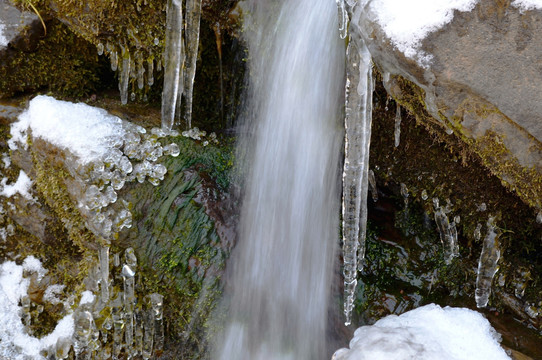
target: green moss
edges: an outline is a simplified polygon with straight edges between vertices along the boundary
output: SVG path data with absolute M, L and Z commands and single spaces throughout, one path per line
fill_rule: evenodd
M 5 50 L 0 58 L 0 98 L 13 96 L 15 94 L 27 91 L 48 90 L 62 96 L 73 96 L 78 97 L 88 95 L 97 89 L 102 81 L 100 78 L 104 71 L 104 64 L 99 61 L 95 48 L 87 42 L 70 31 L 67 27 L 56 20 L 48 21 L 48 32 L 46 37 L 37 41 L 35 50 L 26 52 L 12 48 Z M 30 36 L 23 34 L 22 38 Z M 30 32 L 30 28 L 25 31 Z
M 525 203 L 536 208 L 542 208 L 542 175 L 534 167 L 530 168 L 522 166 L 511 154 L 497 134 L 488 130 L 485 135 L 474 139 L 468 136 L 461 126 L 461 120 L 457 116 L 450 120 L 441 115 L 440 121 L 435 120 L 426 109 L 425 100 L 425 92 L 420 87 L 400 76 L 395 76 L 394 80 L 400 90 L 401 95 L 395 100 L 415 116 L 417 123 L 422 125 L 436 138 L 449 144 L 451 151 L 459 152 L 464 161 L 468 161 L 472 158 L 480 159 L 490 172 L 503 180 L 503 185 L 516 192 Z M 496 113 L 504 117 L 497 109 L 484 103 L 474 101 L 462 104 L 458 109 L 457 113 L 463 115 L 468 112 L 479 118 L 486 118 L 491 114 Z M 443 124 L 448 124 L 459 138 L 455 138 L 446 134 Z

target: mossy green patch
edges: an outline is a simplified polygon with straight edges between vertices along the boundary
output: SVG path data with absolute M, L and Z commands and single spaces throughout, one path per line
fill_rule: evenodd
M 57 20 L 52 20 L 48 23 L 48 32 L 46 37 L 37 40 L 36 47 L 31 51 L 24 51 L 14 48 L 8 48 L 0 54 L 0 98 L 10 97 L 18 93 L 41 90 L 50 91 L 58 95 L 79 97 L 88 95 L 95 91 L 103 81 L 104 63 L 100 61 L 93 46 L 72 32 L 64 25 Z M 20 37 L 25 38 L 31 35 L 24 33 Z M 25 29 L 30 34 L 30 28 Z

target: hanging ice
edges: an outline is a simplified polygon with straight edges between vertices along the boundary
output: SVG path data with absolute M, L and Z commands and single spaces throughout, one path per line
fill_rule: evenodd
M 166 41 L 164 53 L 164 82 L 162 96 L 162 108 L 161 110 L 162 128 L 167 131 L 171 130 L 173 126 L 177 104 L 179 97 L 179 91 L 182 91 L 179 85 L 183 78 L 182 70 L 184 65 L 184 57 L 182 39 L 182 29 L 183 25 L 182 8 L 182 0 L 169 0 L 167 9 L 166 32 Z
M 369 170 L 368 176 L 369 188 L 370 191 L 372 196 L 373 202 L 377 202 L 378 200 L 378 192 L 375 175 L 373 171 L 374 170 Z
M 340 38 L 345 39 L 347 35 L 347 31 L 348 23 L 349 20 L 345 2 L 345 0 L 336 0 L 337 5 L 338 9 L 339 29 Z
M 434 214 L 435 221 L 439 230 L 440 238 L 444 248 L 444 256 L 446 264 L 450 264 L 453 258 L 459 256 L 459 248 L 457 240 L 457 235 L 456 222 L 454 221 L 450 222 L 447 215 L 451 210 L 449 202 L 445 207 L 439 205 L 439 199 L 434 197 L 433 201 L 435 213 Z
M 185 77 L 184 84 L 185 106 L 185 115 L 184 117 L 188 128 L 191 129 L 192 104 L 194 80 L 196 71 L 196 65 L 198 53 L 201 9 L 201 0 L 186 0 L 186 33 L 185 37 L 186 41 L 186 50 L 187 56 Z
M 394 146 L 397 148 L 400 144 L 400 135 L 401 131 L 400 127 L 402 118 L 401 117 L 401 108 L 399 104 L 397 104 L 395 120 L 394 137 L 395 143 L 394 141 Z
M 498 268 L 498 261 L 500 257 L 500 251 L 498 243 L 498 240 L 500 233 L 494 222 L 494 218 L 490 217 L 487 222 L 487 233 L 484 239 L 481 255 L 479 260 L 475 294 L 476 303 L 478 308 L 482 308 L 486 306 L 491 292 L 491 286 L 493 278 Z
M 104 246 L 100 248 L 98 255 L 99 259 L 100 277 L 101 301 L 103 304 L 107 304 L 109 300 L 109 246 Z
M 361 266 L 365 251 L 365 244 L 367 213 L 368 167 L 372 114 L 372 93 L 373 89 L 371 55 L 362 40 L 351 36 L 346 53 L 347 59 L 346 97 L 345 136 L 345 157 L 343 177 L 343 219 L 344 297 L 344 311 L 346 318 L 346 325 L 350 325 L 357 279 L 358 261 Z
M 120 69 L 119 84 L 119 88 L 121 96 L 121 104 L 127 104 L 128 100 L 128 91 L 130 76 L 131 66 L 131 60 L 129 51 L 127 47 L 125 48 L 121 46 L 122 50 L 122 68 Z

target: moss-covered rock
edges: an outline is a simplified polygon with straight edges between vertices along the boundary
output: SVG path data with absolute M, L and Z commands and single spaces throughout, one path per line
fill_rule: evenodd
M 112 254 L 122 254 L 127 247 L 134 248 L 138 259 L 136 293 L 141 296 L 152 293 L 164 295 L 164 315 L 167 341 L 165 358 L 199 358 L 205 354 L 205 336 L 208 318 L 221 291 L 219 280 L 232 243 L 235 223 L 232 219 L 231 201 L 227 194 L 229 183 L 229 170 L 232 165 L 232 148 L 227 139 L 220 144 L 204 144 L 181 136 L 162 140 L 177 143 L 181 151 L 180 156 L 163 159 L 168 171 L 161 185 L 130 183 L 118 191 L 118 201 L 130 205 L 134 226 L 115 235 L 110 242 L 97 235 L 86 212 L 81 210 L 84 190 L 91 180 L 82 178 L 84 174 L 69 151 L 63 150 L 40 138 L 31 138 L 27 151 L 23 146 L 12 152 L 13 163 L 2 172 L 11 184 L 21 168 L 34 180 L 31 192 L 34 199 L 27 199 L 16 194 L 11 198 L 0 197 L 3 207 L 7 212 L 0 211 L 0 225 L 5 238 L 0 247 L 0 254 L 3 259 L 24 258 L 31 254 L 41 259 L 47 269 L 50 283 L 65 285 L 64 294 L 77 300 L 84 289 L 96 291 L 92 278 L 98 262 L 98 250 L 108 244 Z M 36 313 L 32 324 L 35 335 L 49 333 L 57 320 L 70 309 L 60 310 L 47 304 L 42 313 Z M 123 288 L 120 268 L 111 265 L 113 294 Z M 2 130 L 7 138 L 9 122 L 6 118 Z M 131 114 L 138 122 L 146 116 Z M 38 293 L 45 283 L 34 286 Z M 149 117 L 157 112 L 151 109 Z M 4 142 L 4 152 L 8 151 Z
M 509 1 L 481 0 L 472 11 L 455 11 L 452 21 L 421 39 L 418 51 L 423 53 L 427 61 L 423 63 L 399 51 L 371 11 L 364 12 L 358 23 L 360 34 L 366 41 L 375 62 L 386 78 L 386 85 L 391 95 L 414 115 L 418 121 L 433 129 L 435 133 L 444 134 L 441 138 L 447 141 L 452 138 L 446 133 L 452 133 L 467 145 L 465 149 L 479 157 L 487 168 L 520 196 L 524 203 L 542 210 L 542 133 L 540 125 L 542 109 L 538 96 L 541 77 L 537 62 L 532 60 L 542 58 L 542 48 L 532 40 L 540 28 L 542 11 L 538 9 L 522 11 Z
M 0 98 L 9 98 L 16 94 L 33 91 L 51 91 L 61 95 L 79 97 L 89 95 L 108 82 L 107 65 L 98 58 L 95 47 L 73 33 L 64 25 L 57 20 L 46 21 L 48 32 L 44 37 L 40 22 L 36 21 L 25 28 L 19 36 L 11 42 L 9 48 L 0 49 Z

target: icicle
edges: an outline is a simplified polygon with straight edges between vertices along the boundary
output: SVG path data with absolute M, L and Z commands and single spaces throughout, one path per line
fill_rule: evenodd
M 184 93 L 186 102 L 185 109 L 185 115 L 184 117 L 189 130 L 191 127 L 192 104 L 194 80 L 195 78 L 199 40 L 201 9 L 201 0 L 187 0 L 186 3 L 186 56 L 186 69 L 184 85 Z
M 183 90 L 179 86 L 179 82 L 182 81 L 183 56 L 182 33 L 183 18 L 182 17 L 182 0 L 169 0 L 167 9 L 166 32 L 166 41 L 164 55 L 164 82 L 162 96 L 162 128 L 168 132 L 172 129 L 175 117 L 175 112 L 178 99 L 178 93 Z
M 134 314 L 135 326 L 134 342 L 135 350 L 136 354 L 140 355 L 142 354 L 143 344 L 143 326 L 144 328 L 143 319 L 143 314 L 140 310 L 136 310 Z
M 163 350 L 164 340 L 163 317 L 163 296 L 154 292 L 150 297 L 152 313 L 154 317 L 154 334 L 153 347 L 154 351 L 159 351 Z
M 451 204 L 448 202 L 446 207 L 439 206 L 439 199 L 434 197 L 433 202 L 435 211 L 434 216 L 439 232 L 441 241 L 444 248 L 444 253 L 445 263 L 449 265 L 454 257 L 459 257 L 459 248 L 457 240 L 457 233 L 456 224 L 455 220 L 450 223 L 447 215 L 446 214 L 451 211 Z
M 98 256 L 99 256 L 100 275 L 101 303 L 103 304 L 107 304 L 109 300 L 109 247 L 105 246 L 100 248 Z
M 117 360 L 122 350 L 123 345 L 122 341 L 123 337 L 124 323 L 122 308 L 123 307 L 122 300 L 122 294 L 117 294 L 117 296 L 113 302 L 112 307 L 113 333 L 113 358 Z
M 348 45 L 347 52 L 346 106 L 345 127 L 346 131 L 345 140 L 345 159 L 343 177 L 343 221 L 344 295 L 344 311 L 346 318 L 346 325 L 351 324 L 351 315 L 357 282 L 358 260 L 361 266 L 365 251 L 365 244 L 367 213 L 368 167 L 372 114 L 372 69 L 370 53 L 361 40 L 351 39 Z
M 104 51 L 104 47 L 103 43 L 99 42 L 97 46 L 97 51 L 98 55 L 102 56 Z
M 369 176 L 368 180 L 369 184 L 369 188 L 372 195 L 373 202 L 377 202 L 378 200 L 378 190 L 377 188 L 375 175 L 373 171 L 374 170 L 369 170 L 368 176 Z
M 138 87 L 139 89 L 143 89 L 144 85 L 144 76 L 145 70 L 143 56 L 141 52 L 136 55 L 137 57 L 137 81 Z
M 111 65 L 112 72 L 113 71 L 117 71 L 118 67 L 118 54 L 116 50 L 113 50 L 110 55 Z
M 483 242 L 482 252 L 479 260 L 475 294 L 476 303 L 478 308 L 482 308 L 487 305 L 491 291 L 491 286 L 493 278 L 498 268 L 498 261 L 500 257 L 500 253 L 498 241 L 500 234 L 499 230 L 496 228 L 493 217 L 490 217 L 487 222 L 487 226 L 488 230 Z
M 474 231 L 474 234 L 473 234 L 475 241 L 479 241 L 481 238 L 481 234 L 482 224 L 478 223 Z
M 222 52 L 222 41 L 221 26 L 219 22 L 216 22 L 213 28 L 215 35 L 217 50 L 219 61 L 219 66 L 220 88 L 220 106 L 221 112 L 220 111 L 221 118 L 220 116 L 221 123 L 223 123 L 224 115 L 224 96 L 223 75 Z
M 341 39 L 345 39 L 347 35 L 347 31 L 348 23 L 349 20 L 347 11 L 344 0 L 336 0 L 337 5 L 338 9 L 339 29 L 339 34 Z
M 401 131 L 400 127 L 401 123 L 401 108 L 399 104 L 397 104 L 395 120 L 394 136 L 395 142 L 395 147 L 397 148 L 400 144 L 400 135 Z
M 119 88 L 121 96 L 121 104 L 127 104 L 128 100 L 128 89 L 130 77 L 130 68 L 131 60 L 129 50 L 126 48 L 122 47 L 122 65 L 119 82 Z
M 59 337 L 55 345 L 55 356 L 57 360 L 63 360 L 68 359 L 72 343 L 71 338 L 65 337 Z
M 134 354 L 134 313 L 133 315 L 135 300 L 135 295 L 134 291 L 135 281 L 134 277 L 137 264 L 137 259 L 134 251 L 131 247 L 125 250 L 125 264 L 122 270 L 122 275 L 124 283 L 124 312 L 125 334 L 125 339 L 126 349 L 129 354 Z
M 76 359 L 85 359 L 90 358 L 90 352 L 88 348 L 89 343 L 91 339 L 94 324 L 93 315 L 88 311 L 80 308 L 75 311 L 74 316 L 74 348 Z
M 147 64 L 148 67 L 147 72 L 147 83 L 150 87 L 151 86 L 154 84 L 154 78 L 153 74 L 154 70 L 154 60 L 151 58 L 149 58 Z

